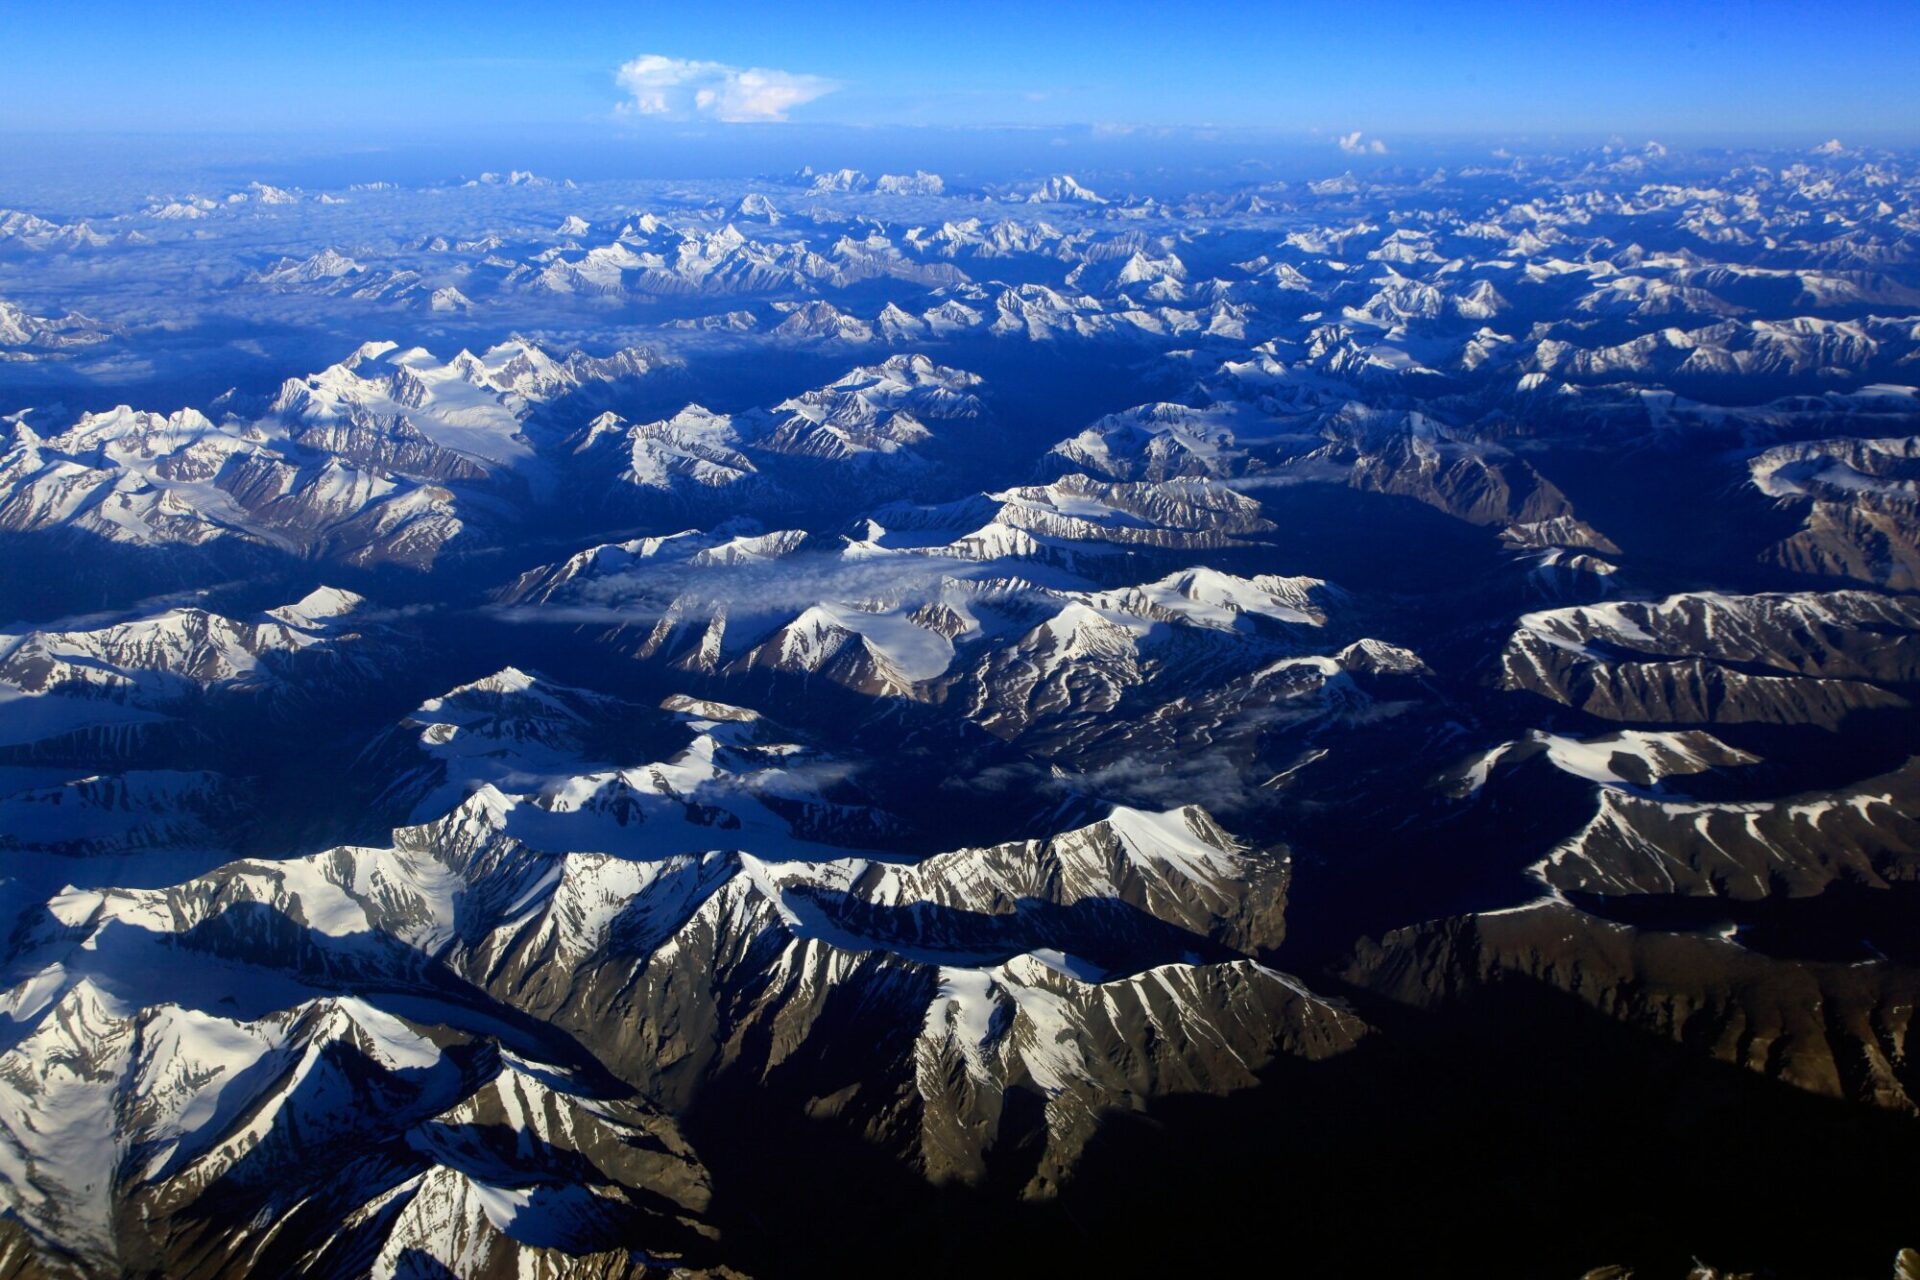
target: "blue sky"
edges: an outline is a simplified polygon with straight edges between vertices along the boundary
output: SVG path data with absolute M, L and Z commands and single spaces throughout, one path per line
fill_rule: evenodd
M 618 130 L 756 127 L 775 116 L 812 125 L 1212 126 L 1379 137 L 1566 132 L 1920 140 L 1920 4 L 1761 0 L 1588 3 L 1191 3 L 1114 0 L 1102 4 L 985 0 L 962 4 L 742 3 L 737 4 L 388 2 L 0 0 L 0 128 L 169 131 L 330 130 L 359 134 L 564 126 Z M 614 80 L 621 66 L 649 53 L 668 60 L 623 89 Z M 780 74 L 742 80 L 755 67 Z

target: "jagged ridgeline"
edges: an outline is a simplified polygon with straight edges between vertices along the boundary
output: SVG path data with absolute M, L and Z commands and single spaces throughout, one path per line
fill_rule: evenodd
M 1348 171 L 1254 181 L 822 171 L 748 181 L 564 181 L 519 171 L 435 184 L 183 186 L 78 212 L 0 212 L 0 1277 L 390 1277 L 1215 1274 L 1510 1277 L 1914 1277 L 1920 1081 L 1910 1034 L 1920 985 L 1920 167 L 1896 152 L 1376 157 Z

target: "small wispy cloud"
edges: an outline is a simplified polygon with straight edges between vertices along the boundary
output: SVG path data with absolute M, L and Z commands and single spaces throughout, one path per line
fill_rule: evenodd
M 764 68 L 743 68 L 717 62 L 673 58 L 657 54 L 645 54 L 623 64 L 615 73 L 616 84 L 630 96 L 618 109 L 624 114 L 672 119 L 705 119 L 727 123 L 777 122 L 787 120 L 787 112 L 840 89 L 839 82 L 821 76 Z
M 1338 138 L 1337 142 L 1341 150 L 1351 155 L 1380 155 L 1388 152 L 1385 143 L 1379 139 L 1363 139 L 1362 131 L 1356 130 Z

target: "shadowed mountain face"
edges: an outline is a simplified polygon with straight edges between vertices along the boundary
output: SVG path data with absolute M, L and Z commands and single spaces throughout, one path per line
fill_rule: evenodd
M 324 191 L 258 184 L 70 214 L 0 214 L 0 1277 L 935 1275 L 1261 1271 L 1281 1275 L 1867 1278 L 1914 1274 L 1920 1094 L 1911 1025 L 1920 990 L 1920 389 L 1920 169 L 1902 153 L 1683 155 L 1607 152 L 1431 165 L 1136 194 L 1125 177 L 816 173 L 746 183 L 491 181 Z

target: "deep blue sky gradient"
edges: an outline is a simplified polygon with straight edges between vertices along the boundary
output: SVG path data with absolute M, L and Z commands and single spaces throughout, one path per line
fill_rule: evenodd
M 395 131 L 508 129 L 560 125 L 618 130 L 676 128 L 670 122 L 615 120 L 615 67 L 644 52 L 828 76 L 846 87 L 792 112 L 793 122 L 836 125 L 1202 126 L 1395 136 L 1567 132 L 1906 142 L 1920 140 L 1920 2 L 1739 0 L 1586 2 L 1318 3 L 990 0 L 940 4 L 602 2 L 504 4 L 434 0 L 306 4 L 267 0 L 0 0 L 0 130 L 228 131 L 303 129 L 373 137 Z

